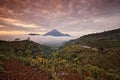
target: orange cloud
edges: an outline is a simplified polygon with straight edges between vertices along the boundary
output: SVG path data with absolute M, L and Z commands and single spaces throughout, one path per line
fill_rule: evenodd
M 27 32 L 21 31 L 8 31 L 10 32 L 6 31 L 0 31 L 0 35 L 7 34 L 27 34 Z
M 0 35 L 12 35 L 10 34 L 14 35 L 23 34 L 28 34 L 32 32 L 20 31 L 0 31 Z M 46 32 L 36 32 L 36 34 L 44 34 Z
M 19 20 L 8 18 L 0 18 L 0 20 L 1 20 L 7 23 L 14 25 L 14 26 L 18 26 L 28 28 L 36 28 L 41 27 L 35 24 L 28 24 L 23 22 Z

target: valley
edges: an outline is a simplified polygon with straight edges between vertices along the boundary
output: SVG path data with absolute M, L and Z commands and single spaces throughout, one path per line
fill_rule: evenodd
M 71 80 L 119 80 L 120 78 L 120 63 L 119 65 L 120 57 L 120 47 L 118 42 L 115 42 L 120 40 L 118 36 L 120 36 L 119 30 L 120 29 L 116 30 L 95 34 L 84 36 L 78 39 L 72 40 L 71 41 L 66 43 L 62 46 L 56 48 L 38 44 L 38 43 L 29 40 L 15 41 L 0 41 L 0 80 L 15 80 L 13 79 L 22 80 Z M 107 42 L 101 42 L 96 45 L 93 44 L 96 43 L 96 40 L 101 40 L 101 38 Z M 112 38 L 117 45 L 111 42 L 111 36 Z M 97 38 L 92 38 L 97 36 L 99 36 L 97 35 L 102 36 Z M 107 34 L 105 38 L 103 34 Z M 106 43 L 107 45 L 109 43 L 110 45 L 106 47 Z M 98 46 L 98 44 L 100 44 L 103 46 Z M 85 42 L 89 41 L 89 44 Z M 115 36 L 116 35 L 117 37 L 112 37 Z M 112 33 L 113 35 L 109 34 Z M 83 44 L 80 43 L 82 42 Z

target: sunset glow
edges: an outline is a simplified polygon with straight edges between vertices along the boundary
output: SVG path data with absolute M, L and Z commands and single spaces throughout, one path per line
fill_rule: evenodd
M 113 29 L 119 28 L 120 18 L 120 0 L 0 0 L 0 34 L 8 34 L 8 32 L 12 33 L 13 34 L 18 32 L 22 33 L 22 34 L 31 32 L 38 33 L 42 33 L 47 32 L 53 29 L 57 29 L 61 31 L 66 33 L 67 32 L 74 36 L 75 36 L 77 32 L 78 37 L 79 36 L 89 33 L 96 32 L 100 32 Z

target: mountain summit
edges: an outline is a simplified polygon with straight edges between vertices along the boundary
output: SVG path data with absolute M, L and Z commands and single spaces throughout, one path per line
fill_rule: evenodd
M 71 36 L 68 34 L 64 34 L 59 31 L 56 29 L 55 29 L 43 35 L 46 36 L 54 36 L 58 37 L 65 36 Z

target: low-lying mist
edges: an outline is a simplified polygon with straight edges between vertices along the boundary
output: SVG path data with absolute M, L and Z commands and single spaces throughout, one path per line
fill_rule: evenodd
M 65 37 L 59 37 L 49 36 L 45 36 L 37 35 L 33 36 L 25 34 L 21 34 L 23 35 L 0 35 L 0 40 L 11 41 L 15 41 L 16 38 L 19 38 L 21 40 L 25 40 L 29 38 L 31 38 L 29 39 L 40 44 L 44 45 L 57 47 L 61 46 L 66 42 L 72 39 L 78 38 L 76 36 L 72 36 L 68 37 L 64 36 Z

